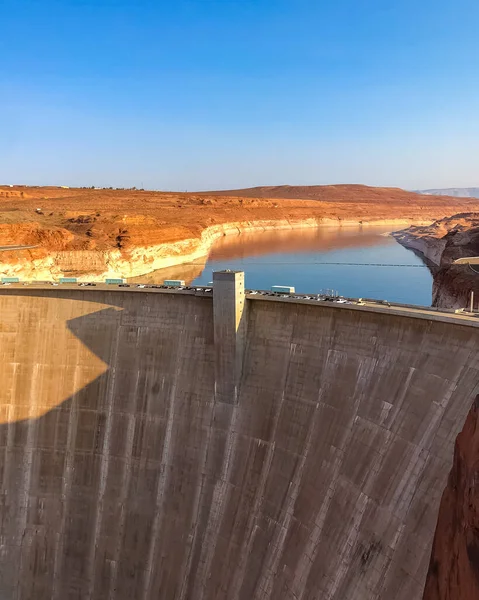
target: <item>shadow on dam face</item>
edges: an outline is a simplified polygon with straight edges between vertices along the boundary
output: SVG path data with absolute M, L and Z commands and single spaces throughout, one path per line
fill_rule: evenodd
M 454 440 L 479 389 L 477 346 L 479 330 L 473 326 L 342 308 L 248 299 L 241 323 L 240 359 L 233 400 L 217 390 L 228 363 L 218 370 L 218 331 L 211 298 L 163 293 L 9 289 L 0 293 L 1 412 L 0 446 L 0 599 L 218 600 L 421 599 L 440 499 L 452 461 Z

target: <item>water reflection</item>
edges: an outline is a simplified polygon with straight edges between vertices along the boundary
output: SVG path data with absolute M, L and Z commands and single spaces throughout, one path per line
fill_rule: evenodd
M 130 280 L 161 284 L 166 279 L 183 279 L 188 284 L 206 285 L 212 280 L 212 271 L 226 268 L 244 270 L 246 275 L 246 285 L 251 288 L 267 289 L 272 285 L 293 285 L 298 292 L 315 293 L 327 289 L 334 289 L 345 295 L 356 297 L 368 297 L 430 306 L 432 282 L 430 273 L 418 257 L 401 246 L 389 234 L 391 227 L 328 227 L 313 229 L 257 232 L 223 237 L 215 242 L 208 257 L 188 264 L 168 268 Z M 391 265 L 390 267 L 377 267 L 370 263 L 379 263 Z M 366 266 L 349 265 L 343 263 L 362 263 Z M 393 267 L 397 264 L 410 265 L 409 267 Z
M 149 274 L 129 279 L 130 282 L 161 283 L 166 279 L 183 279 L 188 285 L 201 276 L 207 263 L 256 257 L 284 253 L 301 254 L 343 248 L 356 248 L 372 246 L 386 245 L 392 241 L 386 236 L 392 229 L 385 227 L 358 227 L 345 228 L 331 227 L 268 231 L 224 236 L 215 241 L 208 257 L 200 258 L 193 263 L 178 265 L 155 271 Z
M 386 234 L 390 232 L 391 228 L 379 227 L 375 228 L 367 227 L 325 227 L 298 230 L 272 231 L 267 231 L 259 233 L 249 233 L 233 236 L 226 236 L 218 240 L 213 247 L 208 258 L 211 261 L 261 256 L 267 254 L 290 253 L 298 254 L 330 250 L 341 248 L 349 248 L 375 246 L 388 244 L 388 238 Z

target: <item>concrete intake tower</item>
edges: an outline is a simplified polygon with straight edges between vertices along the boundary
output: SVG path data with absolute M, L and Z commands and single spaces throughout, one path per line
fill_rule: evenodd
M 219 272 L 214 275 L 214 292 L 131 288 L 15 285 L 0 288 L 0 600 L 421 600 L 441 498 L 452 462 L 454 441 L 479 390 L 478 319 L 413 308 L 362 306 L 245 294 L 243 272 Z

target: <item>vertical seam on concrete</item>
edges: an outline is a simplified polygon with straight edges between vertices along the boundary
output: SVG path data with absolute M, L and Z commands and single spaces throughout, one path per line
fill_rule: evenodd
M 358 532 L 364 516 L 371 487 L 374 483 L 374 479 L 378 472 L 383 458 L 390 446 L 391 442 L 396 436 L 387 430 L 388 435 L 386 441 L 380 448 L 378 453 L 371 467 L 371 469 L 363 484 L 359 499 L 361 506 L 359 511 L 354 510 L 354 524 L 353 531 Z M 350 532 L 345 545 L 349 548 L 349 552 L 343 560 L 341 565 L 338 570 L 341 576 L 336 578 L 331 590 L 328 593 L 328 598 L 333 598 L 342 582 L 342 577 L 346 574 L 351 562 L 351 554 L 354 548 L 353 543 L 358 536 L 354 536 Z M 405 385 L 405 389 L 407 389 L 414 369 L 412 368 Z M 376 598 L 378 593 L 368 590 L 368 594 L 375 594 L 370 598 Z M 389 565 L 387 557 L 385 557 L 385 563 Z M 402 396 L 404 400 L 405 391 Z M 341 596 L 338 600 L 342 600 Z M 358 518 L 355 517 L 358 513 Z
M 264 491 L 268 478 L 276 447 L 275 439 L 279 422 L 283 409 L 285 397 L 285 388 L 289 377 L 291 361 L 289 359 L 291 352 L 295 355 L 296 345 L 290 340 L 290 353 L 287 357 L 287 364 L 283 371 L 283 378 L 281 387 L 282 391 L 281 400 L 275 415 L 273 425 L 267 456 L 262 468 L 261 479 L 255 494 L 254 505 L 247 523 L 245 536 L 246 542 L 246 547 L 241 553 L 238 566 L 234 575 L 232 587 L 233 600 L 237 600 L 240 593 L 243 581 L 251 546 L 253 542 L 256 529 L 253 525 L 256 521 L 260 506 L 264 498 Z M 295 315 L 297 319 L 297 311 Z M 294 331 L 294 326 L 292 332 Z
M 112 562 L 112 570 L 109 595 L 110 600 L 114 600 L 113 594 L 116 589 L 118 573 L 118 565 L 126 516 L 125 502 L 128 496 L 129 486 L 131 478 L 131 464 L 136 422 L 136 410 L 138 402 L 138 387 L 140 374 L 140 370 L 138 369 L 133 392 L 135 399 L 132 413 L 129 417 L 128 428 L 127 428 L 125 448 L 125 463 L 122 476 L 122 482 L 120 494 L 118 501 L 120 505 L 120 514 L 116 538 L 117 538 L 114 551 L 114 558 Z
M 300 574 L 296 572 L 291 586 L 293 593 L 298 600 L 302 600 L 306 590 L 304 584 L 301 591 L 300 581 L 305 583 L 309 577 L 318 550 L 320 537 L 335 493 L 339 482 L 339 473 L 343 464 L 344 454 L 344 448 L 346 448 L 352 436 L 354 422 L 357 415 L 357 411 L 363 397 L 364 392 L 360 390 L 356 397 L 352 408 L 351 415 L 344 437 L 341 444 L 341 451 L 340 458 L 336 458 L 334 471 L 330 478 L 331 483 L 328 487 L 327 493 L 314 519 L 314 528 L 310 534 L 306 548 L 303 552 L 304 561 L 299 561 L 307 565 L 305 571 Z M 322 390 L 321 388 L 318 401 L 318 406 L 321 400 Z M 328 360 L 326 361 L 325 370 L 328 361 L 330 351 L 328 351 Z M 359 374 L 362 370 L 360 365 Z M 357 380 L 361 381 L 360 375 Z M 373 359 L 376 363 L 378 359 Z
M 267 563 L 263 568 L 262 575 L 256 587 L 254 598 L 261 600 L 265 600 L 271 597 L 273 589 L 273 578 L 277 571 L 280 559 L 284 549 L 284 545 L 291 521 L 293 517 L 295 503 L 299 494 L 299 490 L 306 462 L 312 443 L 312 437 L 316 424 L 318 416 L 318 410 L 321 394 L 320 388 L 313 416 L 310 420 L 306 440 L 299 464 L 289 485 L 288 493 L 281 523 L 276 522 L 276 532 L 271 543 L 273 548 Z M 292 328 L 290 342 L 290 349 L 293 346 L 292 339 L 294 335 L 296 321 L 299 313 L 295 311 L 295 323 Z M 283 389 L 287 386 L 288 382 L 290 361 L 288 361 L 288 369 L 283 384 Z
M 18 585 L 15 595 L 17 599 L 21 598 L 22 587 L 20 583 L 22 574 L 24 559 L 24 545 L 28 515 L 28 511 L 33 464 L 33 454 L 34 442 L 38 425 L 38 421 L 35 417 L 36 413 L 37 399 L 36 388 L 38 377 L 39 364 L 37 362 L 34 366 L 31 382 L 29 399 L 30 409 L 29 419 L 23 423 L 28 423 L 26 444 L 23 455 L 23 466 L 22 473 L 23 475 L 19 491 L 20 505 L 17 507 L 19 516 L 19 530 L 22 536 L 20 544 L 20 555 L 18 569 L 17 585 Z
M 13 400 L 16 395 L 17 371 L 18 363 L 14 363 L 14 372 L 13 383 L 14 381 L 11 397 L 11 402 L 9 406 L 8 414 L 7 437 L 6 445 L 4 454 L 5 456 L 5 466 L 3 476 L 2 489 L 5 490 L 10 471 L 11 461 L 9 458 L 13 446 L 15 423 L 14 405 Z
M 166 487 L 169 476 L 169 458 L 172 452 L 172 433 L 175 416 L 176 391 L 180 367 L 180 363 L 179 356 L 185 340 L 186 323 L 182 329 L 177 347 L 177 353 L 175 365 L 174 379 L 172 385 L 169 401 L 167 425 L 165 435 L 162 451 L 160 471 L 157 484 L 154 522 L 153 520 L 152 531 L 145 570 L 145 577 L 143 589 L 143 600 L 147 600 L 150 590 L 152 579 L 152 571 L 163 514 L 163 507 Z
M 184 571 L 180 593 L 179 600 L 184 600 L 185 596 L 188 590 L 191 567 L 192 562 L 196 545 L 198 528 L 198 516 L 200 508 L 202 504 L 205 488 L 204 484 L 205 480 L 205 475 L 208 462 L 211 439 L 213 434 L 213 427 L 217 395 L 216 390 L 215 363 L 213 366 L 213 396 L 210 417 L 207 430 L 207 434 L 202 461 L 202 467 L 200 475 L 201 481 L 201 485 L 195 496 L 193 516 L 191 521 L 195 523 L 192 538 Z M 213 356 L 215 361 L 215 349 L 213 344 Z M 212 305 L 212 311 L 214 316 L 213 302 Z
M 78 408 L 77 393 L 72 398 L 70 405 L 64 468 L 61 496 L 62 504 L 62 512 L 59 532 L 54 556 L 52 600 L 56 600 L 58 596 L 58 590 L 61 580 L 59 573 L 63 564 L 64 533 L 69 506 L 69 502 L 71 494 L 71 487 L 74 469 L 75 446 L 78 420 Z M 74 385 L 74 389 L 78 389 L 77 382 L 77 378 L 79 367 L 75 368 Z
M 214 404 L 213 402 L 207 433 L 206 440 L 203 446 L 201 462 L 201 470 L 199 474 L 199 478 L 201 482 L 197 487 L 193 504 L 193 511 L 191 521 L 194 531 L 189 537 L 189 546 L 186 559 L 181 569 L 182 576 L 181 579 L 182 583 L 179 595 L 179 600 L 183 600 L 187 592 L 195 546 L 197 537 L 198 523 L 198 516 L 204 492 L 204 486 L 205 474 L 208 457 L 208 451 L 211 439 L 213 427 Z
M 233 406 L 232 415 L 227 436 L 220 477 L 215 486 L 211 505 L 198 568 L 200 572 L 200 579 L 201 591 L 198 600 L 202 600 L 206 589 L 209 573 L 220 531 L 226 497 L 229 493 L 228 486 L 228 481 L 236 449 L 237 437 L 236 428 L 239 412 L 237 404 Z
M 268 442 L 268 450 L 266 458 L 263 464 L 260 481 L 256 490 L 254 504 L 249 516 L 247 524 L 244 539 L 247 544 L 243 543 L 237 567 L 235 571 L 231 588 L 232 600 L 237 600 L 244 580 L 245 571 L 257 528 L 256 523 L 261 505 L 264 499 L 264 493 L 276 447 L 276 443 L 274 440 L 281 412 L 284 404 L 284 390 L 281 401 L 276 415 L 271 438 L 274 441 Z
M 387 438 L 385 442 L 380 448 L 368 474 L 363 484 L 360 499 L 365 495 L 369 499 L 369 494 L 375 478 L 378 472 L 384 456 L 389 449 L 391 442 L 395 439 L 396 435 L 391 432 L 387 429 L 384 430 L 387 432 Z M 399 403 L 402 406 L 407 390 L 409 387 L 411 378 L 415 370 L 412 366 L 411 368 L 403 388 Z M 350 551 L 343 561 L 343 566 L 341 567 L 341 571 L 344 575 L 346 572 L 345 564 L 350 565 L 351 561 L 351 553 L 353 550 L 353 545 L 349 543 L 351 535 L 349 536 L 347 542 L 350 548 Z M 329 597 L 332 598 L 336 593 L 340 583 L 339 578 L 336 578 L 332 589 L 329 593 Z M 365 510 L 365 506 L 361 513 L 361 517 L 357 522 L 360 527 Z M 389 564 L 389 558 L 384 556 L 386 564 Z M 368 590 L 369 595 L 373 593 L 371 590 Z M 376 597 L 377 593 L 374 593 L 374 597 Z
M 340 564 L 335 571 L 335 576 L 333 584 L 325 600 L 329 600 L 333 599 L 339 586 L 342 583 L 344 575 L 347 574 L 350 565 L 351 553 L 359 535 L 360 525 L 364 516 L 367 506 L 368 499 L 367 495 L 361 492 L 352 515 L 352 524 L 346 539 L 342 545 L 349 548 L 349 552 L 345 555 Z M 341 596 L 338 600 L 342 600 Z
M 66 519 L 70 502 L 70 493 L 73 475 L 73 465 L 75 457 L 75 444 L 78 421 L 78 403 L 75 395 L 72 399 L 70 406 L 70 417 L 68 421 L 67 442 L 65 456 L 65 462 L 61 493 L 62 503 L 62 513 L 53 566 L 53 583 L 52 600 L 57 598 L 59 580 L 58 576 L 63 564 L 63 549 Z M 78 367 L 75 371 L 75 381 L 77 373 Z M 77 389 L 76 382 L 74 389 Z
M 409 511 L 410 507 L 417 492 L 417 482 L 421 476 L 425 468 L 429 454 L 430 443 L 434 437 L 436 433 L 438 422 L 442 420 L 450 399 L 456 387 L 464 368 L 463 366 L 452 381 L 447 393 L 439 405 L 439 409 L 430 421 L 427 428 L 420 441 L 415 447 L 413 455 L 414 461 L 411 461 L 410 465 L 401 481 L 404 482 L 403 489 L 405 486 L 405 480 L 412 477 L 415 482 L 412 493 L 409 497 L 403 500 L 402 504 L 407 506 L 404 513 L 406 516 Z M 406 528 L 404 524 L 395 541 L 395 548 L 402 539 Z M 394 561 L 394 557 L 389 563 L 388 567 L 383 574 L 383 579 L 385 583 L 389 572 Z M 422 462 L 417 468 L 421 454 L 423 455 Z M 387 591 L 386 583 L 383 586 L 383 590 Z M 429 545 L 432 547 L 432 538 Z M 429 443 L 426 449 L 425 443 Z M 420 583 L 423 586 L 425 582 Z
M 103 504 L 109 468 L 109 462 L 110 456 L 109 452 L 113 417 L 113 407 L 116 378 L 117 360 L 119 349 L 119 343 L 122 326 L 120 321 L 117 326 L 112 356 L 110 360 L 111 368 L 109 380 L 108 391 L 106 396 L 107 404 L 107 412 L 103 444 L 100 465 L 100 480 L 98 493 L 97 508 L 95 514 L 92 542 L 89 557 L 89 599 L 93 596 L 95 584 L 96 566 L 97 542 L 101 527 L 103 514 Z
M 193 504 L 193 511 L 191 520 L 190 529 L 193 528 L 193 533 L 189 535 L 187 544 L 188 548 L 186 557 L 180 570 L 181 576 L 181 586 L 179 594 L 179 600 L 183 600 L 187 591 L 191 569 L 191 565 L 193 557 L 196 540 L 198 524 L 198 517 L 201 500 L 203 496 L 204 478 L 204 470 L 207 459 L 207 445 L 210 439 L 210 435 L 208 435 L 206 443 L 202 453 L 202 457 L 201 461 L 203 468 L 199 475 L 201 482 L 197 487 Z
M 285 509 L 282 511 L 284 515 L 281 523 L 276 523 L 276 533 L 272 542 L 273 549 L 267 564 L 263 569 L 263 574 L 256 588 L 254 598 L 261 600 L 265 600 L 271 597 L 273 582 L 273 578 L 278 568 L 279 562 L 283 552 L 285 541 L 293 515 L 294 508 L 299 492 L 300 483 L 305 465 L 307 456 L 311 447 L 312 433 L 317 417 L 318 412 L 316 407 L 314 416 L 309 425 L 309 429 L 304 452 L 289 487 L 286 505 Z

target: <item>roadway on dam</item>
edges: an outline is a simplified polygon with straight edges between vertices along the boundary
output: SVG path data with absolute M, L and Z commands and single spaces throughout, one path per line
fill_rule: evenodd
M 400 307 L 347 305 L 243 294 L 226 281 L 223 294 L 215 279 L 215 292 L 96 287 L 8 286 L 0 288 L 0 600 L 224 600 L 419 600 L 422 596 L 440 500 L 452 462 L 454 441 L 479 390 L 478 317 Z

